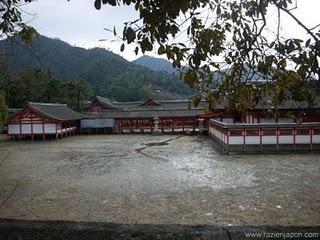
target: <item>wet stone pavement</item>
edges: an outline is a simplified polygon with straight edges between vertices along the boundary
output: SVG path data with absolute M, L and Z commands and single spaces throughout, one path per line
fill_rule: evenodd
M 290 226 L 305 225 L 314 226 L 320 224 L 320 154 L 240 155 L 225 155 L 219 152 L 210 138 L 205 136 L 122 134 L 124 135 L 98 135 L 69 137 L 62 140 L 42 141 L 20 141 L 10 142 L 0 139 L 0 218 L 30 219 L 37 220 L 65 220 L 126 223 L 183 224 L 204 224 L 228 226 L 249 225 L 275 225 Z

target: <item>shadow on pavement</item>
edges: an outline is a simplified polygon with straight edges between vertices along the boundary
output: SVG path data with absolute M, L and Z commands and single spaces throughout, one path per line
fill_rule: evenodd
M 40 240 L 44 239 L 49 240 L 57 239 L 62 240 L 88 240 L 99 239 L 142 240 L 150 240 L 155 239 L 160 240 L 164 239 L 169 240 L 173 240 L 188 239 L 193 240 L 230 239 L 234 240 L 239 239 L 320 239 L 320 227 L 286 227 L 266 226 L 256 227 L 252 226 L 234 227 L 227 227 L 203 225 L 199 226 L 173 225 L 134 224 L 109 223 L 91 222 L 56 221 L 40 220 L 26 220 L 0 219 L 0 239 L 13 240 Z

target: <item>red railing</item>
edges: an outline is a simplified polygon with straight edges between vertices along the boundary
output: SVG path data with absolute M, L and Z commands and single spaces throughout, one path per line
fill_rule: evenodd
M 301 124 L 289 123 L 280 123 L 234 124 L 228 124 L 215 120 L 211 120 L 209 124 L 209 134 L 222 146 L 224 150 L 228 152 L 232 146 L 241 146 L 245 152 L 246 146 L 259 146 L 261 150 L 263 145 L 275 145 L 278 152 L 280 145 L 291 145 L 295 151 L 296 145 L 308 145 L 311 151 L 315 145 L 320 145 L 320 123 L 305 123 Z

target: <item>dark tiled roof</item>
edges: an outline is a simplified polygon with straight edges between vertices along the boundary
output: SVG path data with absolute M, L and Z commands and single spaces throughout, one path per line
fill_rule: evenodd
M 309 107 L 307 102 L 305 101 L 299 102 L 292 100 L 284 100 L 278 107 L 278 109 L 308 109 Z M 257 105 L 256 109 L 265 109 L 263 110 L 269 109 L 272 107 L 272 103 L 266 99 L 266 100 L 262 102 Z M 320 97 L 315 101 L 315 105 L 310 107 L 312 109 L 320 109 Z
M 143 102 L 113 102 L 111 103 L 119 108 L 126 110 L 138 110 L 136 111 L 143 110 L 188 110 L 189 108 L 189 100 L 169 100 L 165 101 L 154 101 L 159 105 L 143 105 Z M 191 109 L 204 109 L 205 107 L 205 102 L 203 101 L 196 107 L 194 107 L 191 103 L 190 108 Z
M 46 103 L 34 103 L 30 102 L 28 105 L 30 108 L 39 114 L 49 118 L 58 120 L 63 121 L 78 120 L 84 117 L 83 116 L 83 115 L 69 108 L 66 104 Z
M 204 110 L 198 109 L 193 109 L 189 110 L 134 110 L 122 111 L 120 110 L 108 111 L 98 114 L 88 114 L 87 117 L 90 118 L 90 117 L 95 118 L 144 118 L 165 117 L 190 117 L 199 115 L 204 113 Z
M 9 117 L 14 115 L 22 110 L 21 108 L 8 108 L 8 115 Z
M 99 102 L 99 103 L 103 108 L 108 109 L 115 109 L 118 107 L 116 106 L 107 98 L 102 97 L 100 96 L 96 96 L 94 101 L 92 102 L 96 101 Z
M 279 110 L 288 110 L 305 109 L 309 109 L 307 101 L 299 102 L 291 100 L 286 100 L 282 102 L 278 107 Z M 255 108 L 257 110 L 267 110 L 272 108 L 271 98 L 267 98 L 267 96 L 263 101 L 259 102 Z M 221 102 L 217 102 L 213 104 L 214 109 L 221 110 L 225 109 L 227 106 L 227 102 L 223 100 L 219 101 Z M 320 109 L 320 97 L 315 101 L 315 105 L 310 107 L 310 109 Z

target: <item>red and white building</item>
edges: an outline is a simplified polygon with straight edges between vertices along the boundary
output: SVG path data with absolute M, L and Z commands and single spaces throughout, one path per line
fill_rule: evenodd
M 299 103 L 291 101 L 286 101 L 281 104 L 277 110 L 277 114 L 273 117 L 268 116 L 268 110 L 271 106 L 258 105 L 255 109 L 245 113 L 233 115 L 224 114 L 223 116 L 212 118 L 209 122 L 208 130 L 210 135 L 226 153 L 239 152 L 263 152 L 294 151 L 305 150 L 309 151 L 320 150 L 320 100 L 310 108 L 305 102 Z M 299 112 L 300 116 L 295 118 L 290 116 L 294 112 Z M 223 106 L 220 106 L 220 110 L 223 110 Z
M 188 100 L 179 100 L 157 101 L 150 99 L 143 102 L 138 101 L 134 102 L 113 102 L 106 98 L 97 96 L 92 102 L 88 108 L 87 118 L 81 120 L 81 126 L 86 129 L 90 128 L 90 123 L 92 129 L 102 129 L 106 127 L 109 119 L 110 127 L 115 132 L 151 132 L 155 130 L 158 130 L 162 132 L 183 131 L 188 130 L 195 131 L 198 127 L 198 115 L 204 114 L 204 104 L 202 103 L 196 107 L 191 107 Z
M 215 113 L 205 114 L 205 103 L 201 102 L 198 107 L 192 107 L 187 100 L 161 101 L 154 101 L 150 99 L 144 102 L 114 102 L 102 97 L 96 97 L 89 106 L 85 115 L 75 112 L 63 104 L 39 103 L 30 103 L 23 109 L 12 116 L 8 120 L 8 138 L 40 137 L 53 136 L 57 138 L 73 134 L 78 129 L 84 133 L 139 132 L 152 132 L 199 131 L 207 130 L 212 137 L 226 153 L 237 152 L 249 152 L 254 151 L 259 152 L 288 150 L 286 151 L 306 150 L 311 151 L 320 149 L 320 102 L 311 108 L 306 107 L 306 105 L 298 105 L 291 102 L 286 102 L 279 107 L 277 117 L 268 116 L 268 106 L 258 106 L 249 112 L 240 114 L 227 114 L 223 104 L 214 107 Z M 289 117 L 292 111 L 303 113 L 299 120 Z
M 7 134 L 9 138 L 18 138 L 31 137 L 31 139 L 37 136 L 43 137 L 43 139 L 47 136 L 53 136 L 57 138 L 69 135 L 74 134 L 79 126 L 80 119 L 84 116 L 83 115 L 71 109 L 64 104 L 40 103 L 30 103 L 20 111 L 13 115 L 8 118 L 7 123 Z

